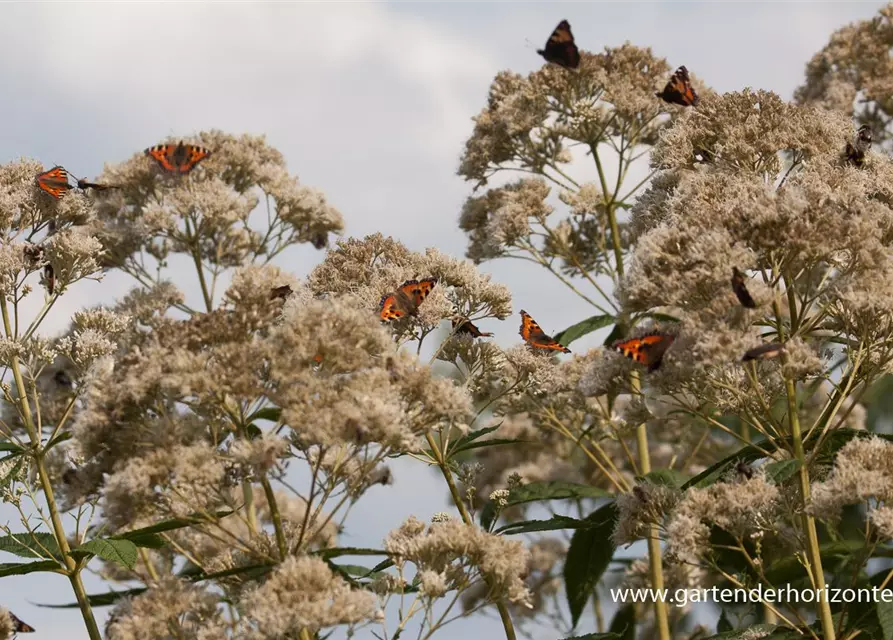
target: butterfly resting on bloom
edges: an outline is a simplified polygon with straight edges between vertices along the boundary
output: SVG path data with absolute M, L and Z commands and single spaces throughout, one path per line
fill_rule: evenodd
M 190 144 L 185 144 L 181 141 L 177 144 L 163 144 L 154 146 L 145 150 L 145 154 L 151 157 L 166 171 L 176 174 L 187 174 L 204 159 L 211 155 L 211 151 L 204 147 Z
M 569 69 L 576 69 L 580 63 L 580 55 L 577 47 L 569 24 L 567 20 L 562 20 L 554 30 L 543 49 L 537 51 L 537 53 L 550 62 Z
M 699 102 L 699 97 L 691 84 L 689 74 L 687 68 L 683 65 L 678 68 L 671 77 L 662 92 L 656 93 L 656 96 L 669 103 L 684 106 L 689 106 L 696 107 Z
M 458 315 L 452 318 L 452 326 L 455 334 L 462 334 L 469 335 L 474 338 L 485 337 L 491 337 L 495 334 L 491 332 L 483 332 L 466 317 Z
M 381 320 L 386 322 L 417 314 L 419 307 L 437 283 L 437 278 L 430 277 L 420 280 L 409 280 L 403 283 L 397 290 L 384 295 L 379 303 Z
M 649 371 L 654 371 L 658 369 L 666 352 L 675 340 L 675 336 L 657 332 L 653 332 L 639 337 L 620 340 L 614 343 L 612 347 L 620 352 L 625 356 L 640 364 L 646 365 Z
M 756 304 L 745 285 L 746 276 L 734 266 L 731 281 L 732 289 L 742 306 L 746 308 L 756 308 Z
M 559 351 L 565 353 L 572 353 L 569 349 L 558 342 L 544 332 L 541 328 L 525 310 L 520 311 L 522 321 L 519 333 L 529 347 L 535 351 L 539 350 L 546 351 Z
M 43 191 L 55 199 L 59 199 L 73 187 L 69 183 L 69 179 L 67 171 L 62 166 L 56 166 L 46 171 L 37 175 L 35 179 L 37 186 Z

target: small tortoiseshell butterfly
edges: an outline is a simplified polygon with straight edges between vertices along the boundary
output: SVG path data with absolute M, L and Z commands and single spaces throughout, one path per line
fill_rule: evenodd
M 92 189 L 95 191 L 105 191 L 111 189 L 117 189 L 121 187 L 113 185 L 103 184 L 90 182 L 83 178 L 77 180 L 77 187 L 81 190 L 85 191 L 88 189 Z
M 39 188 L 51 196 L 55 199 L 59 199 L 73 187 L 69 183 L 67 170 L 60 166 L 56 166 L 51 169 L 36 176 L 36 183 Z
M 466 334 L 472 336 L 473 338 L 488 337 L 495 335 L 491 332 L 483 332 L 471 322 L 468 318 L 461 316 L 457 316 L 452 319 L 453 330 L 455 334 Z
M 20 619 L 11 612 L 8 611 L 7 613 L 13 624 L 13 633 L 27 633 L 36 632 L 35 628 L 32 627 Z
M 687 68 L 683 65 L 678 68 L 671 77 L 662 92 L 656 93 L 656 96 L 669 103 L 684 106 L 691 106 L 696 107 L 699 102 L 699 97 L 691 84 Z
M 54 271 L 52 265 L 48 263 L 45 265 L 43 275 L 44 284 L 50 296 L 54 295 L 55 285 L 55 278 Z
M 572 353 L 569 349 L 561 344 L 545 333 L 526 311 L 520 310 L 522 321 L 519 333 L 524 340 L 531 348 L 536 349 L 559 351 L 565 353 Z
M 742 358 L 742 362 L 745 362 L 760 359 L 768 359 L 780 356 L 785 351 L 783 343 L 767 343 L 751 349 L 746 352 Z
M 675 340 L 675 336 L 655 332 L 638 337 L 618 341 L 611 345 L 625 356 L 640 364 L 646 365 L 649 371 L 655 371 L 660 367 L 664 355 Z
M 190 144 L 185 144 L 181 141 L 177 145 L 169 144 L 156 145 L 145 150 L 145 154 L 153 158 L 166 171 L 179 174 L 187 174 L 200 162 L 210 155 L 211 151 L 203 147 Z
M 853 142 L 847 142 L 845 153 L 847 161 L 855 166 L 860 168 L 864 165 L 865 155 L 870 150 L 872 142 L 872 133 L 870 128 L 866 125 L 862 125 L 857 132 Z
M 550 62 L 569 69 L 575 69 L 579 66 L 580 60 L 580 55 L 577 47 L 569 24 L 567 20 L 562 20 L 554 30 L 548 40 L 544 49 L 537 50 L 537 53 Z
M 756 308 L 756 303 L 751 296 L 745 285 L 746 276 L 734 266 L 731 281 L 731 285 L 734 292 L 742 306 L 746 308 Z
M 430 277 L 420 280 L 410 280 L 403 283 L 398 289 L 383 296 L 380 302 L 380 316 L 383 322 L 402 318 L 407 315 L 415 315 L 419 307 L 437 283 L 437 278 Z
M 271 289 L 269 297 L 270 300 L 280 299 L 285 300 L 292 292 L 292 288 L 287 284 L 281 286 L 275 287 Z

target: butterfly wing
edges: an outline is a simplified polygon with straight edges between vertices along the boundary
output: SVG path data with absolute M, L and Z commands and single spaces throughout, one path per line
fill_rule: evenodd
M 176 145 L 168 144 L 156 145 L 145 150 L 145 154 L 156 160 L 163 169 L 172 173 L 187 174 L 201 161 L 211 154 L 210 150 L 196 145 L 186 145 L 181 142 Z
M 463 317 L 457 317 L 452 319 L 452 324 L 455 334 L 466 334 L 472 336 L 473 338 L 488 337 L 495 335 L 491 332 L 483 332 L 467 318 Z
M 635 338 L 625 339 L 614 343 L 613 347 L 619 351 L 625 356 L 640 364 L 646 365 L 649 371 L 653 371 L 659 368 L 664 355 L 674 341 L 675 337 L 670 335 L 654 333 Z
M 784 343 L 767 343 L 751 349 L 746 352 L 742 358 L 743 362 L 760 359 L 768 359 L 780 356 L 784 351 Z
M 577 47 L 569 24 L 567 20 L 562 20 L 554 30 L 543 49 L 536 52 L 544 57 L 547 61 L 569 69 L 574 69 L 578 67 L 580 62 L 580 55 Z
M 178 163 L 178 171 L 183 174 L 188 173 L 200 162 L 211 155 L 211 151 L 203 147 L 195 145 L 185 145 L 185 159 Z
M 683 65 L 676 70 L 662 92 L 657 94 L 660 98 L 669 103 L 684 106 L 692 106 L 696 107 L 699 101 L 699 97 L 691 84 L 689 74 L 686 67 Z
M 400 290 L 411 300 L 414 307 L 417 308 L 427 297 L 438 281 L 436 278 L 429 277 L 421 280 L 410 280 L 401 285 Z
M 736 268 L 733 268 L 733 274 L 731 280 L 731 286 L 736 296 L 743 307 L 748 308 L 756 308 L 756 304 L 746 287 L 745 283 L 746 277 L 743 273 Z
M 27 633 L 36 632 L 35 628 L 32 627 L 20 619 L 11 612 L 8 612 L 8 615 L 11 620 L 13 624 L 13 631 L 16 633 Z
M 175 166 L 172 162 L 173 155 L 176 148 L 174 145 L 166 144 L 161 145 L 156 145 L 145 150 L 145 154 L 149 156 L 159 163 L 160 166 L 167 171 L 176 172 L 177 170 Z
M 571 353 L 571 351 L 556 341 L 550 336 L 545 333 L 526 311 L 521 310 L 522 324 L 521 322 L 520 334 L 526 343 L 531 347 L 537 349 L 560 351 L 564 353 Z
M 270 300 L 279 299 L 286 299 L 292 292 L 291 286 L 287 284 L 281 286 L 275 287 L 271 289 L 269 297 Z
M 62 166 L 57 166 L 36 176 L 36 182 L 39 188 L 57 200 L 60 198 L 73 187 L 69 184 L 67 171 Z

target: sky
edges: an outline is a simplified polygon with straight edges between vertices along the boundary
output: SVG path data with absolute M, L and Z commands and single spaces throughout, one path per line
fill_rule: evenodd
M 78 177 L 99 175 L 104 163 L 117 163 L 166 137 L 215 128 L 234 134 L 265 134 L 305 184 L 322 190 L 344 216 L 347 235 L 362 236 L 377 230 L 400 240 L 416 251 L 432 245 L 455 256 L 464 255 L 466 241 L 456 222 L 472 186 L 456 175 L 459 157 L 472 126 L 471 119 L 484 106 L 491 79 L 502 68 L 526 74 L 543 64 L 536 52 L 560 19 L 569 19 L 580 48 L 595 50 L 629 41 L 667 58 L 672 68 L 682 64 L 720 93 L 749 87 L 773 90 L 788 100 L 803 77 L 804 66 L 836 27 L 874 15 L 883 2 L 626 2 L 251 3 L 22 2 L 0 4 L 0 121 L 5 123 L 0 141 L 0 163 L 24 156 L 39 159 L 47 166 L 63 164 Z M 395 466 L 395 486 L 375 489 L 353 510 L 342 545 L 378 546 L 387 532 L 412 513 L 423 520 L 448 507 L 445 490 L 434 474 L 414 463 Z M 481 269 L 512 289 L 516 309 L 527 309 L 547 331 L 555 332 L 592 312 L 539 267 L 516 261 L 485 263 Z M 30 638 L 84 639 L 78 610 L 42 610 L 34 604 L 72 601 L 66 579 L 36 575 L 4 579 L 0 588 L 0 602 L 39 630 Z M 121 298 L 132 284 L 123 276 L 73 287 L 56 307 L 47 331 L 62 330 L 72 310 Z M 492 618 L 457 622 L 436 637 L 448 640 L 472 633 L 477 637 L 498 637 L 499 624 Z M 323 255 L 309 246 L 293 251 L 281 266 L 305 276 Z M 488 328 L 504 346 L 517 341 L 518 317 Z M 88 579 L 88 592 L 104 591 L 97 579 Z M 195 295 L 194 282 L 181 282 L 180 287 Z M 579 343 L 582 349 L 599 341 L 594 336 Z M 557 635 L 544 631 L 534 637 L 552 640 Z M 0 507 L 0 523 L 12 516 Z

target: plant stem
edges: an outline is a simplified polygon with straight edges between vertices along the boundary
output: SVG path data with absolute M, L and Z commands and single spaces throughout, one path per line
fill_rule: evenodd
M 657 525 L 650 525 L 647 541 L 649 560 L 649 570 L 652 589 L 659 593 L 664 587 L 662 568 L 662 555 Z M 640 472 L 644 475 L 651 471 L 650 456 L 646 426 L 644 422 L 636 428 Z M 655 597 L 654 603 L 655 621 L 660 640 L 671 640 L 667 610 L 664 603 Z M 633 372 L 630 377 L 634 392 L 638 392 L 640 388 L 638 372 Z
M 55 498 L 51 482 L 44 463 L 43 453 L 40 449 L 41 443 L 41 434 L 36 430 L 28 399 L 27 392 L 20 368 L 18 357 L 13 355 L 10 363 L 18 395 L 22 419 L 30 438 L 31 444 L 35 452 L 34 457 L 40 483 L 43 490 L 55 537 L 61 553 L 68 577 L 75 595 L 91 640 L 101 640 L 101 636 L 90 605 L 80 574 L 81 569 L 71 555 L 71 551 Z M 11 339 L 13 334 L 6 297 L 0 295 L 0 307 L 6 336 Z
M 428 443 L 435 455 L 436 462 L 446 482 L 451 495 L 465 524 L 469 526 L 475 526 L 472 518 L 456 485 L 448 464 L 433 435 L 428 430 L 426 437 Z M 516 640 L 516 635 L 511 617 L 505 604 L 502 600 L 496 600 L 496 604 L 504 629 L 507 640 Z
M 268 478 L 264 474 L 261 478 L 260 482 L 263 488 L 270 512 L 273 523 L 278 548 L 280 555 L 280 561 L 284 561 L 287 555 L 288 549 L 283 530 L 281 518 L 274 492 Z

